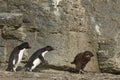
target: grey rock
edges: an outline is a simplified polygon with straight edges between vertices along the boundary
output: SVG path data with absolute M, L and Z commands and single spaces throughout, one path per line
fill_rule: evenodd
M 117 1 L 107 0 L 100 1 L 98 0 L 94 1 L 88 0 L 90 1 L 86 0 L 82 0 L 82 4 L 85 8 L 86 9 L 86 13 L 89 17 L 88 19 L 89 29 L 91 33 L 91 36 L 93 36 L 95 41 L 97 42 L 98 46 L 98 53 L 97 51 L 98 57 L 99 62 L 100 70 L 103 72 L 120 73 L 120 69 L 119 60 L 120 59 L 119 54 L 120 50 L 119 46 L 120 47 L 119 43 L 120 43 L 119 33 L 120 29 L 119 24 L 120 23 L 119 20 L 120 20 L 119 13 L 119 7 L 118 9 L 120 1 L 116 0 Z M 93 22 L 91 18 L 92 17 L 94 17 L 95 23 L 94 25 L 90 23 Z
M 4 71 L 6 72 L 0 71 L 1 74 L 0 75 L 1 80 L 7 80 L 12 79 L 16 80 L 15 79 L 19 80 L 17 79 L 21 80 L 25 80 L 23 79 L 28 80 L 34 80 L 32 79 L 36 80 L 40 80 L 38 79 L 43 80 L 119 80 L 120 78 L 120 76 L 119 75 L 115 75 L 103 73 L 104 74 L 98 73 L 93 73 L 79 74 L 70 73 L 61 71 L 50 70 L 46 71 L 42 71 L 41 73 L 37 72 L 19 72 L 15 73 L 11 72 L 8 72 Z
M 8 12 L 11 12 L 9 13 L 1 13 L 1 24 L 5 24 L 6 20 L 8 23 L 7 29 L 6 31 L 5 27 L 1 28 L 1 31 L 4 31 L 4 35 L 8 36 L 9 33 L 11 35 L 18 38 L 16 39 L 14 38 L 10 39 L 6 39 L 6 37 L 2 38 L 0 38 L 4 40 L 4 44 L 6 41 L 11 45 L 5 49 L 7 49 L 7 53 L 6 60 L 10 53 L 13 48 L 21 43 L 18 39 L 23 39 L 21 40 L 29 42 L 32 47 L 32 49 L 31 49 L 26 52 L 27 54 L 27 59 L 37 50 L 45 46 L 50 45 L 54 47 L 56 49 L 46 55 L 45 56 L 49 63 L 50 64 L 60 66 L 68 65 L 69 66 L 74 67 L 74 65 L 71 65 L 70 62 L 73 61 L 73 60 L 77 53 L 82 52 L 86 50 L 89 50 L 93 52 L 95 56 L 93 58 L 89 64 L 87 65 L 85 70 L 89 71 L 93 71 L 98 72 L 99 70 L 97 57 L 96 52 L 97 50 L 96 45 L 92 40 L 91 42 L 92 38 L 88 35 L 90 35 L 89 33 L 86 15 L 85 14 L 85 10 L 80 1 L 73 1 L 65 0 L 60 1 L 58 6 L 56 6 L 57 4 L 52 2 L 55 2 L 51 0 L 49 1 L 44 0 L 42 1 L 37 1 L 39 0 L 31 1 L 27 0 L 23 1 L 19 0 L 19 1 L 14 0 L 10 0 L 6 3 L 11 3 L 7 5 L 8 9 Z M 20 28 L 14 29 L 14 27 L 19 24 L 21 24 Z M 12 49 L 9 50 L 10 46 L 13 46 Z M 3 17 L 5 19 L 2 21 Z
M 21 13 L 0 13 L 0 25 L 4 25 L 13 26 L 21 26 L 21 25 L 23 21 L 22 15 L 23 16 Z

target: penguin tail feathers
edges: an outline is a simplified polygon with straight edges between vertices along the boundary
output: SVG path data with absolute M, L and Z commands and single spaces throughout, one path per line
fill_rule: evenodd
M 27 63 L 24 67 L 24 71 L 30 71 L 30 68 L 28 64 Z
M 6 71 L 10 71 L 7 67 Z
M 24 67 L 25 69 L 29 67 L 29 65 L 27 63 Z
M 13 71 L 13 69 L 14 65 L 12 64 L 8 64 L 8 66 L 6 70 L 7 71 Z
M 7 71 L 11 71 L 11 68 L 9 67 L 5 70 Z

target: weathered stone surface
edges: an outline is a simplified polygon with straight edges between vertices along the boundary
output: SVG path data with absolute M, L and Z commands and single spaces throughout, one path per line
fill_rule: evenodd
M 120 78 L 120 76 L 119 75 L 115 75 L 102 73 L 93 73 L 79 74 L 70 73 L 61 71 L 49 70 L 47 71 L 43 71 L 39 73 L 40 72 L 19 72 L 15 73 L 11 72 L 6 72 L 0 71 L 0 79 L 3 80 L 119 80 Z
M 7 2 L 6 1 L 8 0 L 0 0 L 0 12 L 3 12 L 1 13 L 6 12 L 7 12 Z
M 86 50 L 89 50 L 93 52 L 95 56 L 92 59 L 90 63 L 86 66 L 85 70 L 89 71 L 93 71 L 98 72 L 100 67 L 102 72 L 120 73 L 120 34 L 120 30 L 119 23 L 120 25 L 119 6 L 120 0 L 74 0 L 76 1 L 70 0 L 0 0 L 0 36 L 0 62 L 4 62 L 9 59 L 8 58 L 13 48 L 21 43 L 21 40 L 29 42 L 32 47 L 32 49 L 28 50 L 25 58 L 24 59 L 26 60 L 38 49 L 43 47 L 47 45 L 50 45 L 57 49 L 45 55 L 46 58 L 49 62 L 49 64 L 60 66 L 69 65 L 67 66 L 75 67 L 69 63 L 74 59 L 74 57 L 77 53 L 82 52 Z M 106 80 L 110 78 L 105 78 Z M 99 67 L 98 64 L 98 60 L 99 62 Z
M 0 25 L 4 25 L 13 26 L 21 26 L 21 25 L 23 22 L 23 17 L 22 13 L 0 13 Z
M 88 15 L 88 19 L 89 29 L 91 33 L 91 34 L 94 38 L 94 39 L 98 44 L 98 55 L 99 65 L 102 72 L 106 72 L 119 73 L 120 71 L 120 66 L 119 61 L 120 63 L 119 59 L 120 59 L 119 55 L 120 49 L 120 40 L 119 36 L 120 32 L 120 26 L 119 28 L 120 20 L 119 12 L 120 10 L 119 5 L 120 1 L 118 0 L 112 1 L 114 0 L 82 0 L 82 4 L 86 10 L 86 14 Z
M 82 52 L 86 50 L 89 50 L 93 52 L 95 56 L 93 57 L 91 61 L 87 66 L 85 70 L 90 71 L 98 72 L 99 70 L 97 57 L 96 53 L 97 49 L 96 45 L 93 40 L 89 33 L 87 21 L 87 16 L 86 16 L 84 7 L 82 5 L 81 0 L 74 1 L 66 0 L 59 0 L 61 1 L 53 0 L 28 0 L 8 0 L 7 3 L 7 8 L 10 15 L 10 16 L 14 15 L 11 13 L 22 13 L 23 15 L 23 20 L 20 18 L 17 17 L 18 21 L 16 19 L 15 21 L 22 23 L 21 20 L 23 21 L 23 23 L 19 28 L 15 29 L 14 27 L 15 23 L 11 23 L 13 24 L 13 29 L 12 26 L 7 26 L 7 30 L 6 29 L 4 30 L 5 27 L 1 28 L 1 36 L 3 35 L 2 33 L 6 33 L 6 37 L 9 33 L 10 34 L 15 37 L 17 37 L 17 39 L 6 39 L 2 37 L 0 39 L 2 40 L 3 38 L 3 45 L 7 45 L 4 48 L 6 49 L 6 53 L 7 57 L 8 57 L 10 53 L 13 48 L 21 43 L 19 40 L 19 39 L 29 42 L 32 47 L 27 53 L 27 58 L 28 58 L 38 49 L 43 47 L 47 45 L 50 45 L 57 49 L 45 55 L 47 60 L 49 61 L 49 64 L 57 65 L 59 66 L 64 65 L 62 66 L 66 65 L 74 67 L 75 66 L 70 64 L 70 62 L 73 60 L 77 53 Z M 10 19 L 14 20 L 14 17 Z M 5 31 L 9 30 L 10 31 L 6 32 Z M 7 43 L 7 44 L 4 43 L 8 42 Z M 8 44 L 9 42 L 9 46 Z

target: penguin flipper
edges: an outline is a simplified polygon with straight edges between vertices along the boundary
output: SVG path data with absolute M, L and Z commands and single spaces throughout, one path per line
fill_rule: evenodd
M 47 62 L 42 55 L 40 55 L 38 56 L 42 63 L 43 63 Z
M 13 62 L 14 61 L 15 61 L 14 64 L 14 65 L 17 64 L 18 60 L 18 55 L 15 55 L 14 58 Z

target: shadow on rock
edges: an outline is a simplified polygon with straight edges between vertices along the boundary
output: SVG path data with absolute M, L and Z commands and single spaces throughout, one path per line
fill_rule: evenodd
M 40 72 L 40 70 L 51 69 L 61 71 L 67 71 L 71 73 L 76 73 L 76 70 L 73 68 L 65 65 L 63 66 L 59 66 L 48 64 L 50 65 L 41 65 L 37 67 L 34 71 L 35 72 Z

